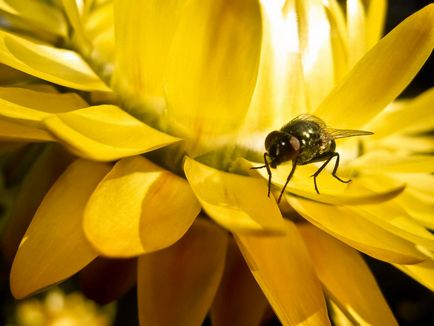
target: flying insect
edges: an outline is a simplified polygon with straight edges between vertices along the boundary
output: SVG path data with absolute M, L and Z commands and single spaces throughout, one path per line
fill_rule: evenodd
M 339 166 L 340 155 L 336 151 L 336 146 L 335 139 L 358 136 L 370 135 L 374 133 L 367 131 L 339 129 L 330 128 L 318 117 L 308 114 L 303 114 L 298 116 L 285 125 L 279 130 L 273 131 L 267 135 L 265 142 L 264 165 L 252 169 L 257 169 L 266 168 L 268 176 L 268 197 L 270 196 L 272 172 L 270 168 L 275 168 L 279 165 L 285 162 L 292 161 L 292 168 L 281 191 L 277 202 L 279 203 L 282 197 L 286 187 L 294 174 L 297 165 L 304 165 L 317 162 L 325 161 L 313 175 L 315 191 L 319 194 L 316 178 L 333 158 L 336 157 L 335 165 L 332 171 L 332 176 L 343 183 L 348 183 L 352 180 L 344 180 L 335 174 Z

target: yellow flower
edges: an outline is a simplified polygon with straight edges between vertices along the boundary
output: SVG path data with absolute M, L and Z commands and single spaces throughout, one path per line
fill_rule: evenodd
M 433 157 L 413 154 L 410 146 L 404 153 L 391 136 L 394 127 L 388 119 L 403 124 L 402 132 L 418 132 L 432 127 L 432 123 L 404 121 L 415 111 L 420 117 L 432 103 L 431 91 L 407 103 L 385 109 L 409 83 L 431 53 L 434 41 L 434 5 L 428 6 L 407 19 L 379 42 L 385 7 L 384 1 L 372 1 L 365 7 L 361 1 L 348 1 L 346 17 L 336 1 L 210 0 L 83 1 L 63 0 L 57 5 L 0 2 L 0 10 L 8 14 L 8 31 L 0 31 L 0 68 L 7 73 L 0 92 L 0 138 L 12 142 L 58 142 L 80 159 L 74 159 L 56 146 L 45 146 L 24 181 L 10 220 L 24 224 L 33 210 L 37 210 L 18 248 L 11 270 L 11 290 L 18 299 L 74 275 L 98 257 L 123 258 L 138 257 L 137 277 L 139 316 L 142 325 L 199 325 L 209 311 L 215 325 L 253 325 L 259 323 L 269 303 L 283 324 L 329 324 L 325 296 L 356 323 L 382 325 L 397 324 L 370 272 L 357 250 L 398 267 L 433 290 L 433 236 L 427 229 L 434 195 L 428 186 Z M 261 157 L 265 136 L 302 112 L 314 114 L 334 128 L 373 130 L 377 136 L 337 144 L 344 158 L 338 173 L 353 178 L 351 185 L 342 184 L 324 171 L 318 179 L 321 194 L 317 194 L 309 177 L 318 168 L 311 165 L 299 167 L 288 186 L 281 206 L 267 196 L 267 182 L 251 169 L 250 159 Z M 272 173 L 275 184 L 283 186 L 291 166 L 282 166 Z M 64 87 L 55 88 L 41 79 Z M 28 209 L 19 206 L 28 199 Z M 395 135 L 415 142 L 407 135 Z

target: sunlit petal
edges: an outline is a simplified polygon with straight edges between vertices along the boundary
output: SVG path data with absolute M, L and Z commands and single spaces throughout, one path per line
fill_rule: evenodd
M 77 272 L 95 258 L 97 254 L 87 241 L 82 230 L 82 216 L 86 202 L 98 183 L 109 170 L 109 165 L 81 160 L 77 160 L 69 167 L 48 192 L 38 209 L 21 243 L 12 267 L 10 280 L 12 293 L 17 298 L 21 298 L 29 294 L 54 283 L 61 281 Z
M 81 17 L 79 8 L 76 0 L 62 0 L 63 7 L 71 25 L 72 25 L 74 32 L 74 36 L 78 47 L 86 54 L 89 49 L 89 45 L 90 46 L 88 38 L 87 38 L 84 30 L 83 21 Z
M 78 155 L 95 160 L 108 161 L 117 159 L 123 157 L 130 156 L 154 150 L 180 140 L 160 132 L 146 125 L 116 106 L 110 105 L 100 105 L 86 108 L 45 118 L 44 122 L 48 129 L 60 140 L 67 145 L 69 149 Z
M 141 326 L 150 325 L 169 326 L 200 325 L 203 321 L 214 297 L 223 273 L 227 241 L 227 236 L 225 232 L 210 222 L 198 219 L 184 237 L 173 246 L 157 252 L 139 257 L 138 276 L 138 296 L 139 318 Z
M 287 198 L 292 207 L 311 223 L 349 245 L 373 257 L 387 262 L 403 264 L 412 264 L 420 262 L 428 258 L 416 248 L 416 245 L 383 229 L 366 219 L 356 211 L 344 206 L 335 206 L 317 203 L 307 200 L 299 198 L 287 196 Z
M 348 42 L 348 46 L 349 50 L 348 52 L 349 68 L 353 67 L 356 62 L 365 54 L 366 48 L 366 30 L 365 23 L 366 23 L 364 6 L 362 0 L 347 0 L 346 3 L 347 25 Z
M 399 265 L 395 264 L 394 266 L 396 267 L 425 286 L 432 291 L 434 291 L 434 260 L 428 260 L 419 264 L 409 265 Z
M 207 166 L 197 162 L 187 157 L 184 166 L 184 170 L 187 178 L 193 190 L 207 214 L 217 222 L 229 230 L 237 232 L 259 232 L 284 233 L 286 229 L 282 216 L 274 199 L 267 197 L 267 190 L 266 183 L 262 180 L 224 172 Z
M 349 314 L 359 325 L 398 325 L 384 298 L 375 280 L 368 267 L 361 256 L 358 252 L 311 225 L 306 223 L 299 226 L 314 264 L 317 275 L 325 287 L 327 292 L 340 307 Z
M 368 7 L 366 11 L 366 41 L 367 49 L 369 49 L 377 43 L 380 39 L 382 35 L 384 28 L 387 9 L 387 0 L 369 0 Z
M 170 246 L 185 234 L 200 211 L 200 206 L 187 182 L 183 179 L 166 170 L 161 168 L 140 156 L 120 160 L 98 186 L 88 202 L 84 219 L 84 230 L 87 237 L 97 250 L 106 256 L 125 257 L 152 252 Z
M 236 234 L 235 238 L 254 276 L 280 320 L 285 325 L 329 325 L 325 302 L 320 284 L 313 269 L 308 252 L 298 231 L 292 222 L 286 221 L 287 235 L 280 237 L 268 237 L 252 235 L 244 235 Z
M 337 128 L 352 129 L 361 129 L 363 125 L 371 119 L 389 103 L 396 98 L 414 77 L 432 52 L 434 41 L 434 5 L 429 5 L 406 19 L 369 51 L 357 64 L 340 84 L 330 94 L 314 113 L 325 120 L 330 125 Z

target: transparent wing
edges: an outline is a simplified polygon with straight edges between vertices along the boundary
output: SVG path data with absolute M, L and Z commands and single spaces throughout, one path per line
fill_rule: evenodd
M 320 127 L 325 129 L 326 127 L 326 126 L 325 122 L 321 119 L 313 115 L 309 114 L 301 114 L 290 121 L 289 124 L 291 124 L 298 121 L 312 121 L 318 124 Z
M 350 137 L 358 136 L 371 135 L 373 134 L 373 132 L 367 131 L 357 130 L 337 129 L 330 128 L 326 128 L 328 134 L 334 139 Z

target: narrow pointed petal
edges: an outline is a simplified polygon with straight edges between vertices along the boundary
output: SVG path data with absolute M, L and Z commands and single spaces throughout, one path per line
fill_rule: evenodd
M 188 181 L 207 214 L 218 223 L 229 230 L 241 233 L 246 232 L 265 233 L 284 233 L 286 229 L 282 216 L 274 199 L 267 197 L 267 188 L 266 183 L 259 179 L 224 172 L 207 166 L 187 157 L 184 164 L 184 170 Z
M 83 3 L 82 1 L 74 0 L 62 0 L 63 7 L 65 12 L 74 31 L 74 37 L 78 47 L 86 54 L 89 50 L 90 44 L 85 32 L 81 15 L 80 9 L 78 6 L 78 2 Z
M 387 0 L 370 0 L 366 12 L 366 41 L 367 49 L 371 48 L 379 41 L 382 36 L 384 29 L 385 22 L 387 10 Z
M 208 221 L 202 219 L 198 219 L 184 237 L 173 246 L 157 252 L 139 257 L 138 276 L 138 296 L 139 320 L 141 325 L 177 326 L 199 325 L 203 322 L 216 292 L 223 273 L 227 241 L 227 235 L 224 231 Z
M 432 259 L 418 264 L 408 265 L 399 265 L 395 264 L 394 266 L 414 279 L 432 291 L 434 291 L 434 262 Z
M 35 142 L 40 142 L 55 141 L 54 137 L 48 132 L 37 127 L 27 126 L 8 120 L 0 119 L 0 140 L 5 141 Z
M 366 48 L 366 30 L 365 23 L 366 23 L 364 6 L 362 0 L 348 0 L 346 3 L 347 25 L 348 43 L 348 52 L 349 68 L 353 67 L 361 57 L 365 54 Z
M 269 305 L 263 293 L 256 282 L 239 251 L 234 241 L 230 241 L 226 257 L 225 270 L 222 280 L 211 310 L 211 317 L 212 325 L 217 326 L 235 325 L 240 326 L 259 326 Z
M 339 306 L 342 309 L 353 318 L 356 323 L 362 325 L 398 325 L 384 298 L 371 272 L 361 256 L 358 252 L 318 229 L 310 224 L 300 224 L 299 228 L 312 258 L 315 269 L 318 276 L 328 293 Z M 351 273 L 347 272 L 351 269 Z
M 20 19 L 26 20 L 26 24 L 33 25 L 34 28 L 42 29 L 46 32 L 52 33 L 64 37 L 67 35 L 67 25 L 61 11 L 54 6 L 49 5 L 44 2 L 39 1 L 19 0 L 7 1 L 9 0 L 0 0 L 0 10 L 1 10 Z
M 170 172 L 161 168 L 140 156 L 120 160 L 98 186 L 88 202 L 84 219 L 84 230 L 88 239 L 99 252 L 106 256 L 119 257 L 128 257 L 151 252 L 170 246 L 181 238 L 189 228 L 200 211 L 200 205 L 186 180 Z
M 10 281 L 12 294 L 17 298 L 21 298 L 52 284 L 64 280 L 77 272 L 95 258 L 97 254 L 87 241 L 82 230 L 82 217 L 86 202 L 98 183 L 109 170 L 109 165 L 81 160 L 77 160 L 66 170 L 49 191 L 38 209 L 21 243 L 12 266 Z
M 416 248 L 416 245 L 389 232 L 367 220 L 359 213 L 344 206 L 335 206 L 317 203 L 307 200 L 288 196 L 287 198 L 291 206 L 301 215 L 314 225 L 352 247 L 365 253 L 373 257 L 390 263 L 407 264 L 414 264 L 425 260 L 428 258 Z
M 86 107 L 89 105 L 80 97 L 74 93 L 50 93 L 15 87 L 0 87 L 0 116 L 15 120 L 18 123 L 24 123 L 38 125 L 37 122 L 40 122 L 44 118 L 52 114 L 65 112 Z
M 292 222 L 286 221 L 287 233 L 285 237 L 272 237 L 236 234 L 235 238 L 254 276 L 283 325 L 329 325 L 327 310 L 321 286 L 313 269 L 308 252 L 296 227 Z
M 333 127 L 349 129 L 359 129 L 395 99 L 409 83 L 420 69 L 431 53 L 434 45 L 434 4 L 428 6 L 409 17 L 400 24 L 365 55 L 349 73 L 346 77 L 321 104 L 314 114 L 322 118 Z
M 259 61 L 262 28 L 260 10 L 258 1 L 244 0 L 231 1 L 221 0 L 194 0 L 187 2 L 176 30 L 168 60 L 167 81 L 168 117 L 174 130 L 181 135 L 186 134 L 202 141 L 206 141 L 210 137 L 232 133 L 239 128 L 247 112 L 256 81 Z
M 80 156 L 96 160 L 107 161 L 151 151 L 177 141 L 180 140 L 160 132 L 147 126 L 118 107 L 113 105 L 101 105 L 89 107 L 83 109 L 48 117 L 44 119 L 45 125 L 60 141 L 66 144 L 71 151 Z
M 34 42 L 6 32 L 0 31 L 0 62 L 31 75 L 53 83 L 72 88 L 88 91 L 96 90 L 103 91 L 111 91 L 80 56 L 80 55 L 73 51 L 62 49 L 52 47 L 52 46 Z

